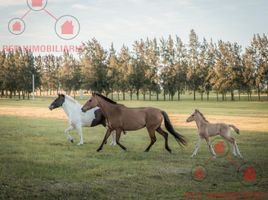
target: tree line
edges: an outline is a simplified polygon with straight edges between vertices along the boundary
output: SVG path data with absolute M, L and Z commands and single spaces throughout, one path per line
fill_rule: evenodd
M 226 99 L 227 92 L 231 95 L 231 99 L 235 100 L 235 90 L 240 100 L 240 94 L 247 94 L 249 101 L 253 92 L 257 92 L 259 101 L 262 93 L 267 93 L 268 99 L 268 41 L 267 36 L 258 34 L 254 35 L 249 45 L 243 49 L 238 43 L 208 40 L 204 38 L 200 40 L 194 30 L 191 29 L 187 45 L 178 36 L 158 39 L 141 39 L 134 42 L 131 49 L 125 45 L 117 52 L 113 45 L 107 50 L 94 38 L 82 44 L 78 59 L 65 51 L 62 56 L 47 55 L 43 56 L 34 56 L 31 52 L 21 49 L 0 53 L 0 83 L 1 97 L 18 95 L 23 98 L 31 93 L 32 85 L 31 76 L 35 74 L 35 85 L 40 93 L 45 92 L 49 93 L 63 89 L 68 93 L 81 89 L 101 92 L 107 95 L 122 94 L 124 100 L 127 92 L 132 100 L 134 94 L 138 100 L 149 95 L 149 101 L 154 94 L 158 100 L 161 93 L 165 99 L 173 100 L 176 94 L 178 100 L 184 91 L 192 91 L 194 101 L 198 92 L 202 99 L 209 99 L 210 92 L 215 92 L 218 100 L 220 95 L 222 100 Z

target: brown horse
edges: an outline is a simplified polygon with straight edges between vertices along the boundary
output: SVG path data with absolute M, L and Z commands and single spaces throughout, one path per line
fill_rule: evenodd
M 148 152 L 152 146 L 156 141 L 155 130 L 164 137 L 165 141 L 165 147 L 167 151 L 172 152 L 168 144 L 168 133 L 161 128 L 161 124 L 164 118 L 165 126 L 169 133 L 173 135 L 177 142 L 180 144 L 186 145 L 186 142 L 183 136 L 176 132 L 173 127 L 166 112 L 160 110 L 156 108 L 149 107 L 139 108 L 128 108 L 121 104 L 118 104 L 110 99 L 102 95 L 97 93 L 93 93 L 91 99 L 88 100 L 82 108 L 83 113 L 84 112 L 97 106 L 100 107 L 107 121 L 108 129 L 102 143 L 97 151 L 101 150 L 107 139 L 110 135 L 111 131 L 116 130 L 116 142 L 123 150 L 127 150 L 119 141 L 122 131 L 132 131 L 141 129 L 146 127 L 148 132 L 151 139 L 151 142 L 145 151 Z

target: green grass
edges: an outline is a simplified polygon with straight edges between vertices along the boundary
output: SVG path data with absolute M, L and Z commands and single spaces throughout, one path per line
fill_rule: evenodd
M 197 139 L 196 130 L 192 129 L 183 129 L 176 127 L 188 140 L 188 146 L 182 149 L 175 141 L 173 137 L 169 135 L 169 140 L 173 153 L 169 154 L 164 148 L 164 139 L 158 134 L 157 141 L 149 153 L 143 152 L 149 143 L 149 137 L 145 129 L 123 135 L 121 141 L 129 150 L 124 153 L 118 146 L 112 147 L 105 145 L 103 151 L 98 153 L 96 151 L 104 135 L 104 127 L 84 128 L 84 135 L 85 145 L 79 146 L 68 142 L 63 133 L 68 123 L 62 120 L 27 118 L 4 116 L 0 116 L 0 199 L 184 199 L 185 192 L 266 192 L 268 185 L 268 151 L 267 146 L 268 134 L 261 132 L 244 132 L 239 135 L 234 135 L 245 160 L 257 163 L 262 169 L 262 177 L 261 182 L 254 186 L 244 186 L 237 180 L 235 167 L 224 158 L 218 158 L 210 161 L 206 168 L 209 176 L 202 182 L 197 182 L 191 179 L 191 168 L 198 163 L 202 163 L 210 157 L 207 147 L 203 142 L 198 156 L 193 159 L 190 157 Z M 184 102 L 157 102 L 128 101 L 122 102 L 130 106 L 156 106 L 173 113 L 188 113 L 197 107 L 211 114 L 217 114 L 245 116 L 267 117 L 268 105 L 264 102 L 194 102 L 190 101 Z M 28 106 L 47 107 L 52 98 L 44 98 L 33 101 L 0 100 L 0 106 Z M 71 132 L 75 139 L 78 143 L 77 133 Z M 242 160 L 234 158 L 238 162 L 242 164 Z
M 246 116 L 253 117 L 268 117 L 268 101 L 254 101 L 250 102 L 244 101 L 232 101 L 234 102 L 226 101 L 218 101 L 220 102 L 214 101 L 140 101 L 134 100 L 132 101 L 117 101 L 120 103 L 130 107 L 143 107 L 150 106 L 159 108 L 168 112 L 168 113 L 183 114 L 191 114 L 195 108 L 200 109 L 204 114 L 217 115 Z M 41 98 L 39 97 L 34 100 L 0 99 L 0 106 L 8 106 L 17 107 L 15 106 L 24 107 L 48 107 L 55 97 L 43 97 Z M 87 96 L 82 100 L 78 99 L 79 103 L 83 104 L 88 100 Z

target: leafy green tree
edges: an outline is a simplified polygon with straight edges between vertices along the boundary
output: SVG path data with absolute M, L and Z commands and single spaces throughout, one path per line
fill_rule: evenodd
M 151 100 L 152 92 L 155 92 L 157 96 L 157 100 L 159 100 L 159 93 L 161 92 L 160 87 L 160 79 L 158 75 L 158 68 L 160 60 L 160 54 L 159 49 L 156 38 L 155 38 L 152 40 L 147 39 L 146 44 L 146 64 L 148 67 L 148 69 L 146 73 L 146 76 L 148 80 L 148 85 L 147 87 L 149 91 L 149 100 Z
M 4 63 L 6 58 L 6 54 L 4 50 L 3 49 L 0 53 L 0 83 L 1 97 L 5 96 L 4 95 L 5 88 L 4 85 L 5 72 Z
M 128 90 L 130 91 L 132 90 L 129 80 L 130 82 L 130 75 L 133 74 L 132 69 L 133 69 L 131 61 L 131 56 L 129 50 L 126 46 L 123 45 L 120 51 L 118 58 L 118 73 L 119 77 L 118 80 L 119 90 L 122 91 L 123 95 L 123 100 L 125 100 L 125 94 Z M 132 91 L 130 96 L 131 98 L 132 100 Z
M 81 85 L 81 71 L 80 66 L 77 60 L 71 55 L 67 52 L 64 52 L 64 53 L 60 70 L 60 79 L 61 85 L 66 92 L 71 93 L 72 90 L 75 97 L 75 95 L 77 90 L 80 89 Z
M 112 43 L 110 48 L 108 57 L 107 66 L 107 72 L 108 84 L 110 88 L 109 87 L 109 91 L 111 91 L 112 97 L 113 100 L 113 95 L 114 91 L 117 91 L 118 97 L 119 100 L 119 81 L 120 77 L 119 72 L 119 62 L 117 57 L 116 52 L 114 48 L 113 43 Z
M 110 91 L 109 82 L 108 83 L 107 72 L 107 62 L 106 64 L 107 53 L 105 50 L 95 38 L 91 39 L 93 40 L 87 42 L 84 46 L 81 52 L 81 59 L 83 79 L 83 83 L 82 85 L 84 89 L 96 91 L 101 92 L 105 92 L 106 95 L 108 95 Z
M 145 101 L 145 93 L 147 88 L 150 83 L 148 76 L 146 76 L 147 71 L 149 70 L 149 66 L 146 64 L 145 55 L 145 43 L 142 39 L 139 41 L 135 41 L 133 45 L 133 53 L 134 55 L 132 61 L 132 74 L 130 74 L 130 82 L 131 86 L 135 89 L 137 98 L 139 101 L 139 96 L 141 88 L 143 91 L 143 97 Z
M 189 40 L 188 59 L 188 68 L 187 72 L 188 88 L 192 90 L 194 95 L 193 99 L 196 100 L 196 91 L 197 91 L 201 81 L 200 80 L 200 75 L 201 71 L 200 69 L 198 57 L 199 57 L 199 52 L 200 44 L 198 40 L 198 37 L 194 30 L 192 30 L 190 31 Z
M 178 98 L 179 101 L 181 92 L 185 89 L 186 85 L 187 78 L 186 73 L 187 75 L 187 67 L 188 63 L 187 58 L 187 50 L 181 39 L 177 36 L 176 37 L 175 56 L 176 64 L 175 62 L 176 76 L 176 83 Z

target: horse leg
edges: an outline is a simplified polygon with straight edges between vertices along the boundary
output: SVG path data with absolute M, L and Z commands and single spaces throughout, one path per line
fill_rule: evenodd
M 171 153 L 171 150 L 168 144 L 168 133 L 164 131 L 161 127 L 157 128 L 156 131 L 164 137 L 165 141 L 165 147 L 167 151 Z
M 226 140 L 232 144 L 233 150 L 233 155 L 236 156 L 237 156 L 237 152 L 235 144 L 235 142 L 234 138 L 231 137 L 227 134 L 222 134 L 222 137 L 226 139 Z
M 101 149 L 102 151 L 103 146 L 107 141 L 107 140 L 111 133 L 111 130 L 109 129 L 107 129 L 106 133 L 102 142 L 100 146 L 97 150 L 99 152 Z
M 237 154 L 241 157 L 239 158 L 243 158 L 243 156 L 241 154 L 237 144 L 235 140 L 234 143 L 234 144 L 236 148 Z
M 76 128 L 77 131 L 79 136 L 80 136 L 80 142 L 76 145 L 82 145 L 83 143 L 83 137 L 82 126 L 81 125 L 77 125 Z
M 112 132 L 111 135 L 112 133 L 112 140 L 110 144 L 110 146 L 115 146 L 116 144 L 116 133 Z
M 200 136 L 199 139 L 197 143 L 196 144 L 195 149 L 192 155 L 190 156 L 193 157 L 197 154 L 197 153 L 200 147 L 202 140 L 202 139 Z
M 116 132 L 116 144 L 117 144 L 124 150 L 126 150 L 126 147 L 125 147 L 119 142 L 121 134 L 121 130 L 119 129 L 117 129 Z
M 208 137 L 205 137 L 205 139 L 209 148 L 210 151 L 214 158 L 216 158 L 216 154 L 210 142 Z
M 153 144 L 156 142 L 155 130 L 147 128 L 147 130 L 149 134 L 151 141 L 151 142 L 147 148 L 146 147 L 145 152 L 148 152 Z
M 64 132 L 67 137 L 67 139 L 73 143 L 73 139 L 69 133 L 71 131 L 75 128 L 71 125 L 71 127 L 70 125 L 67 129 L 66 128 Z

